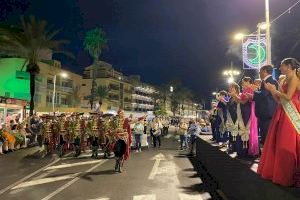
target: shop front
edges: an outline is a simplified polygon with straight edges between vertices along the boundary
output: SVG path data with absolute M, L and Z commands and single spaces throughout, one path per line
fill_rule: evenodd
M 16 99 L 3 97 L 0 96 L 0 126 L 7 125 L 9 124 L 10 120 L 14 120 L 17 122 L 22 122 L 23 120 L 26 116 L 26 109 L 27 101 L 23 100 Z

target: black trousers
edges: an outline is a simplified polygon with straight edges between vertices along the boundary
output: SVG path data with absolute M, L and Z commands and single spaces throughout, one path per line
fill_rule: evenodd
M 259 117 L 258 121 L 259 133 L 260 139 L 260 143 L 263 144 L 264 144 L 268 131 L 270 124 L 272 119 L 260 119 Z
M 159 136 L 153 136 L 153 144 L 155 148 L 157 145 L 157 141 L 158 143 L 159 148 L 161 145 L 161 135 L 157 135 Z

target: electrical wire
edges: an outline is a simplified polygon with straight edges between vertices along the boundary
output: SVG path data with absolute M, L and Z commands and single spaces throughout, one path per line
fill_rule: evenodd
M 275 22 L 280 18 L 287 13 L 289 13 L 290 15 L 291 9 L 292 9 L 297 5 L 300 3 L 300 0 L 299 0 L 296 2 L 282 13 L 272 20 L 270 23 L 271 24 Z M 249 35 L 253 35 L 257 33 L 257 30 L 252 33 Z

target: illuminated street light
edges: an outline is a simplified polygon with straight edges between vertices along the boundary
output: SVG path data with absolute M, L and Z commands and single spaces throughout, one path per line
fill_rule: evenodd
M 55 115 L 55 104 L 56 88 L 56 80 L 57 74 L 55 74 L 53 80 L 53 88 L 52 103 L 52 107 L 53 115 Z M 62 72 L 57 75 L 59 75 L 63 78 L 67 78 L 68 76 L 68 74 L 66 72 Z
M 217 95 L 217 92 L 212 92 L 212 95 L 215 96 Z
M 236 35 L 235 33 L 234 39 L 237 40 L 242 40 L 243 39 L 245 35 L 242 33 L 237 33 Z
M 65 72 L 63 72 L 59 75 L 63 78 L 67 78 L 68 76 L 69 75 Z
M 227 81 L 229 84 L 233 83 L 234 82 L 234 78 L 233 77 L 229 77 Z
M 265 30 L 271 25 L 269 25 L 265 22 L 261 22 L 263 23 L 259 23 L 257 27 L 261 30 Z
M 173 92 L 174 90 L 173 86 L 170 86 L 170 92 Z

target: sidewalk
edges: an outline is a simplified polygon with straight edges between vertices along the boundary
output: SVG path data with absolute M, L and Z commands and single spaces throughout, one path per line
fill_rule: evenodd
M 300 200 L 300 189 L 296 188 L 288 188 L 279 186 L 274 184 L 270 181 L 265 180 L 261 178 L 246 165 L 239 160 L 231 157 L 226 153 L 221 151 L 217 146 L 213 146 L 202 138 L 208 136 L 200 136 L 197 140 L 197 151 L 195 161 L 196 168 L 208 171 L 211 176 L 210 178 L 215 181 L 215 187 L 223 192 L 228 199 L 233 200 L 255 200 Z

